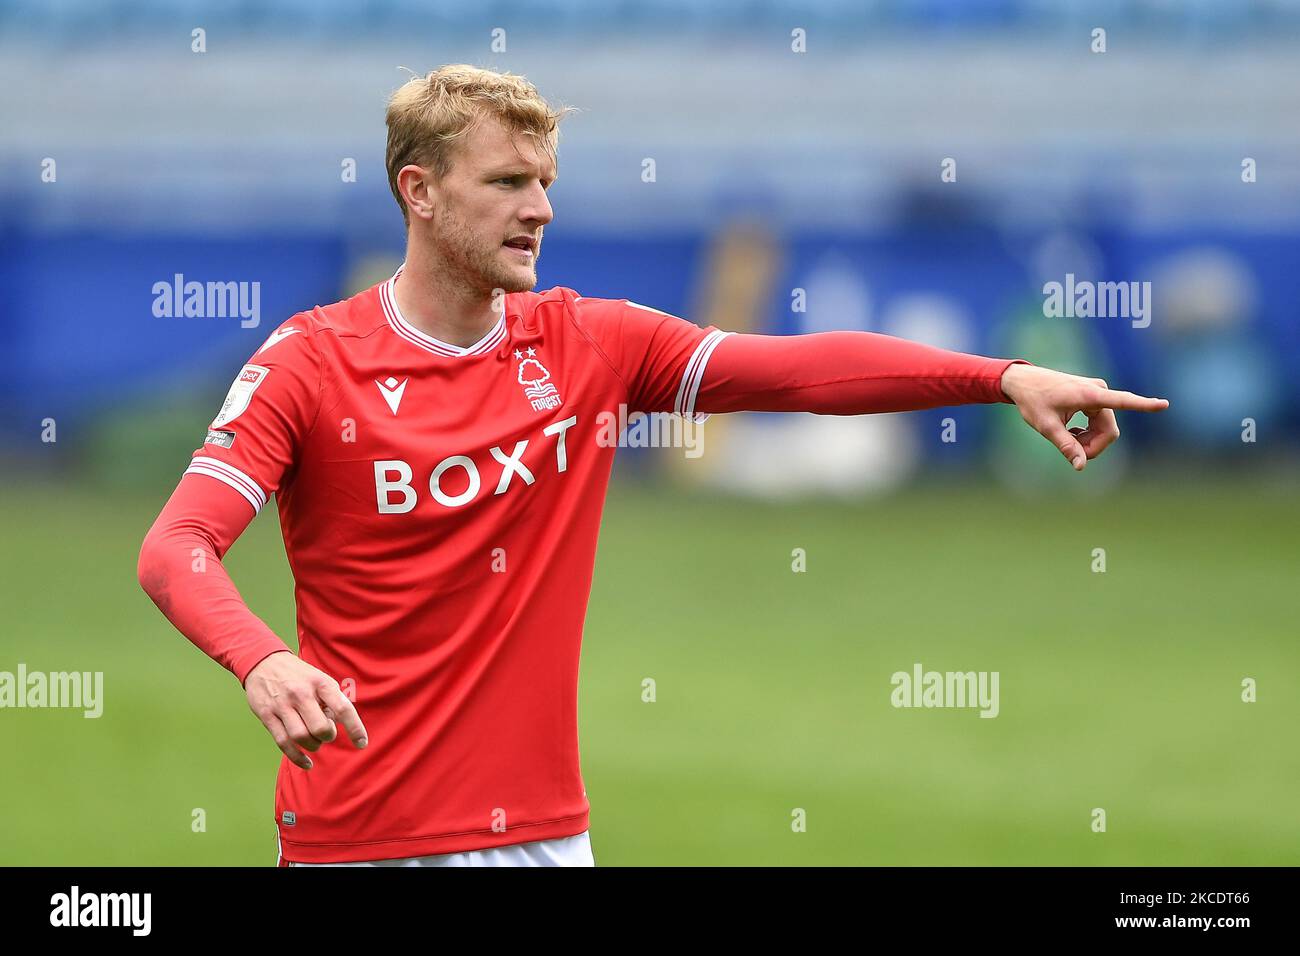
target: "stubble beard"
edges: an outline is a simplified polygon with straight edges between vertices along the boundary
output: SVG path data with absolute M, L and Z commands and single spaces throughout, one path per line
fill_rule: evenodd
M 453 275 L 459 276 L 474 293 L 491 296 L 497 288 L 509 293 L 531 291 L 537 283 L 535 266 L 537 254 L 527 268 L 519 267 L 511 268 L 503 261 L 504 249 L 499 240 L 495 243 L 476 234 L 467 222 L 443 205 L 440 210 L 435 234 L 439 255 L 450 267 Z

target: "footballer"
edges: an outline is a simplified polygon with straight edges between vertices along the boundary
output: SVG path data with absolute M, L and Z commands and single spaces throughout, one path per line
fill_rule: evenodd
M 599 525 L 615 448 L 596 439 L 604 415 L 669 412 L 697 422 L 710 414 L 750 410 L 853 415 L 976 403 L 1009 403 L 1079 471 L 1119 436 L 1114 410 L 1159 411 L 1169 403 L 1024 362 L 948 351 L 881 334 L 848 330 L 778 337 L 726 332 L 622 299 L 592 298 L 564 286 L 533 292 L 557 165 L 558 125 L 566 111 L 553 109 L 523 77 L 453 64 L 404 83 L 387 104 L 387 174 L 408 229 L 405 261 L 392 277 L 343 301 L 297 313 L 275 329 L 249 358 L 140 548 L 138 582 L 179 631 L 240 681 L 250 707 L 283 752 L 273 801 L 281 865 L 594 865 L 579 755 L 577 709 L 580 644 L 593 573 Z M 245 605 L 220 560 L 273 494 L 295 583 L 297 654 Z M 1065 427 L 1082 410 L 1087 427 Z

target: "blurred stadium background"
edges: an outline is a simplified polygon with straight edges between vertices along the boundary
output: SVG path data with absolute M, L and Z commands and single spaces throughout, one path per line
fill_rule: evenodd
M 247 708 L 237 682 L 170 628 L 134 580 L 138 547 L 244 360 L 289 314 L 348 295 L 392 273 L 405 240 L 383 167 L 385 98 L 407 75 L 460 61 L 526 74 L 550 100 L 582 110 L 565 121 L 539 286 L 629 298 L 724 329 L 785 333 L 861 328 L 1106 378 L 1112 386 L 1172 399 L 1163 416 L 1123 416 L 1121 442 L 1079 476 L 1008 407 L 977 406 L 862 418 L 741 414 L 710 419 L 702 458 L 662 449 L 620 451 L 584 643 L 580 731 L 597 864 L 1293 864 L 1300 862 L 1297 577 L 1300 567 L 1300 2 L 983 0 L 439 3 L 393 0 L 250 3 L 0 0 L 0 339 L 9 361 L 0 394 L 4 608 L 0 669 L 104 671 L 106 705 L 97 721 L 67 711 L 1 710 L 0 864 L 271 864 L 276 856 L 271 802 L 278 751 Z M 265 510 L 227 558 L 248 604 L 293 643 L 293 589 L 273 508 Z M 889 676 L 920 661 L 927 669 L 1000 671 L 1001 715 L 892 709 Z M 1152 283 L 1152 321 L 1044 317 L 1042 285 L 1066 278 Z M 261 320 L 154 317 L 152 288 L 175 277 L 261 283 Z M 1258 681 L 1258 702 L 1240 701 L 1242 679 Z M 1106 834 L 1089 829 L 1094 807 L 1108 811 Z M 1107 549 L 1107 572 L 1092 573 L 1093 548 Z M 807 833 L 791 832 L 793 809 L 807 810 Z M 806 549 L 808 571 L 791 573 L 793 549 Z M 645 677 L 657 680 L 657 702 L 640 701 Z

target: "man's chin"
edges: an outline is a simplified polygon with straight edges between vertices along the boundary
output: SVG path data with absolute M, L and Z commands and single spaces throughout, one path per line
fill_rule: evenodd
M 513 270 L 499 276 L 494 284 L 494 288 L 500 288 L 509 293 L 525 292 L 533 290 L 537 284 L 537 275 L 535 270 L 530 268 Z

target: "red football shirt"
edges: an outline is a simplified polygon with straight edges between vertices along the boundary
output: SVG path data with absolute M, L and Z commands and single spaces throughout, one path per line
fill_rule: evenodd
M 296 596 L 299 656 L 339 681 L 365 721 L 370 744 L 360 751 L 341 740 L 310 755 L 315 767 L 306 772 L 281 759 L 274 811 L 286 860 L 337 862 L 448 853 L 579 834 L 588 828 L 588 804 L 580 771 L 576 712 L 580 645 L 606 488 L 616 448 L 602 435 L 600 413 L 674 411 L 690 414 L 709 355 L 725 334 L 624 300 L 587 299 L 566 288 L 504 295 L 503 318 L 474 346 L 459 349 L 409 325 L 397 308 L 390 280 L 344 301 L 293 316 L 273 333 L 240 372 L 187 471 L 222 481 L 259 509 L 275 494 Z M 283 645 L 269 637 L 244 647 L 231 666 L 241 681 L 257 662 Z
M 282 759 L 274 804 L 284 860 L 342 862 L 451 853 L 575 835 L 587 830 L 588 806 L 580 772 L 576 712 L 579 652 L 605 493 L 620 425 L 636 412 L 672 411 L 701 420 L 710 412 L 762 410 L 844 415 L 1008 400 L 999 383 L 1010 360 L 953 352 L 881 334 L 849 331 L 782 336 L 723 333 L 625 300 L 587 299 L 566 288 L 505 295 L 502 319 L 472 348 L 454 348 L 411 327 L 394 304 L 391 279 L 345 301 L 296 315 L 270 335 L 237 377 L 180 483 L 142 544 L 138 574 L 142 586 L 179 630 L 243 682 L 258 662 L 287 647 L 242 601 L 219 560 L 253 515 L 274 493 L 296 588 L 300 656 L 341 683 L 365 722 L 370 744 L 359 752 L 340 740 L 313 753 L 311 772 Z M 216 559 L 207 573 L 195 553 Z

